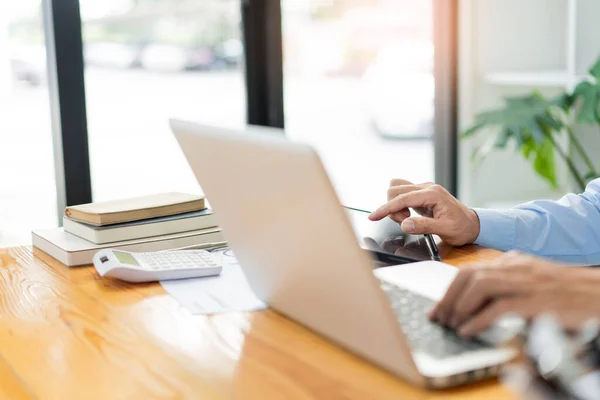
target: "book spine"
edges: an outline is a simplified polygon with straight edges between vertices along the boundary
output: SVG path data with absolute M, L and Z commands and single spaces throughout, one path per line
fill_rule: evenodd
M 67 219 L 63 223 L 65 231 L 96 244 L 107 244 L 130 240 L 140 239 L 211 228 L 216 228 L 218 224 L 214 214 L 201 215 L 203 216 L 167 221 L 154 224 L 145 224 L 107 229 L 95 229 Z
M 213 214 L 203 216 L 178 220 L 169 221 L 154 225 L 153 224 L 132 226 L 120 228 L 96 231 L 95 239 L 98 240 L 97 244 L 105 244 L 115 242 L 153 237 L 165 235 L 192 231 L 217 227 L 217 221 Z

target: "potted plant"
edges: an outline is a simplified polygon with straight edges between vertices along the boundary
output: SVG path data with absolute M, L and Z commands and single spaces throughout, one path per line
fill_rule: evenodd
M 554 98 L 547 98 L 538 91 L 524 96 L 506 98 L 503 108 L 483 112 L 477 115 L 473 125 L 461 134 L 463 138 L 469 138 L 483 131 L 493 130 L 495 134 L 473 151 L 473 162 L 481 162 L 492 150 L 505 149 L 510 142 L 514 142 L 518 151 L 527 159 L 531 161 L 535 172 L 543 178 L 554 188 L 558 187 L 556 171 L 556 155 L 557 153 L 582 192 L 588 182 L 600 176 L 595 164 L 575 134 L 573 128 L 575 124 L 583 124 L 594 125 L 600 128 L 600 57 L 589 71 L 590 76 L 578 84 L 571 93 L 564 93 Z M 559 137 L 566 134 L 572 147 L 572 155 L 561 147 Z M 578 169 L 573 160 L 576 155 L 580 156 L 585 165 L 584 169 Z

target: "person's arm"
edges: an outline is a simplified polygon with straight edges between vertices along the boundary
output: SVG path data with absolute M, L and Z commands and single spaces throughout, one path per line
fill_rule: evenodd
M 501 250 L 517 250 L 531 254 L 571 263 L 600 264 L 600 178 L 589 184 L 585 192 L 579 195 L 570 194 L 557 201 L 533 201 L 504 211 L 481 209 L 475 209 L 480 221 L 480 231 L 475 243 Z

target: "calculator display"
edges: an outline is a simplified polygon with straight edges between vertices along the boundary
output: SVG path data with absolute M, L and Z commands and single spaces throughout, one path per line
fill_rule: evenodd
M 139 266 L 139 265 L 135 258 L 132 254 L 123 252 L 113 251 L 114 254 L 120 263 L 130 265 L 134 265 Z

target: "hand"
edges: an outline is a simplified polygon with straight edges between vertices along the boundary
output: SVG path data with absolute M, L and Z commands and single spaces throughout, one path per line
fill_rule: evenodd
M 511 251 L 489 265 L 477 264 L 462 269 L 449 287 L 443 299 L 434 306 L 429 315 L 431 319 L 456 329 L 461 336 L 470 337 L 486 330 L 501 316 L 508 313 L 515 313 L 527 319 L 549 312 L 554 314 L 566 329 L 577 330 L 588 319 L 600 317 L 600 270 L 589 268 L 567 266 Z
M 408 233 L 421 234 L 437 234 L 446 242 L 451 245 L 458 246 L 474 242 L 479 234 L 480 227 L 478 218 L 475 212 L 460 202 L 441 186 L 430 183 L 416 185 L 404 180 L 394 179 L 391 183 L 388 192 L 388 203 L 379 208 L 370 215 L 371 220 L 378 221 L 388 216 L 395 221 L 401 224 L 403 230 Z M 409 208 L 413 208 L 421 217 L 411 217 Z

